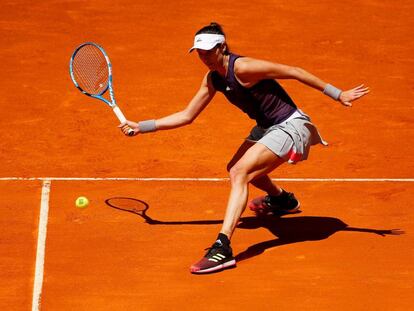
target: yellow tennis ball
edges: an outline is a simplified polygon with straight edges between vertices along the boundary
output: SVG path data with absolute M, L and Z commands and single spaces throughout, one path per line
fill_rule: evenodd
M 87 197 L 81 196 L 77 198 L 75 202 L 76 207 L 81 208 L 86 208 L 89 204 L 89 199 Z

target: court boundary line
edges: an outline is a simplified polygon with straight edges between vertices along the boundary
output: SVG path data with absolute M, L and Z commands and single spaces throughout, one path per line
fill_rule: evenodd
M 45 252 L 46 242 L 47 228 L 49 209 L 49 201 L 51 184 L 50 180 L 45 179 L 43 182 L 42 188 L 40 208 L 38 230 L 38 234 L 36 254 L 36 258 L 34 279 L 33 288 L 32 307 L 32 311 L 39 311 L 40 309 L 43 283 L 44 274 Z
M 230 181 L 229 178 L 189 178 L 162 177 L 158 178 L 156 177 L 0 177 L 0 181 L 41 181 L 45 182 L 58 181 L 162 181 L 193 181 L 216 182 Z M 414 178 L 272 178 L 273 181 L 292 182 L 414 182 Z

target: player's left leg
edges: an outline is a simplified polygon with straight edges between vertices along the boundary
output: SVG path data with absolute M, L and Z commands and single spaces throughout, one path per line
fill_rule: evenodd
M 299 212 L 300 204 L 294 194 L 286 191 L 272 181 L 270 177 L 266 174 L 262 174 L 250 181 L 250 184 L 265 192 L 266 194 L 252 200 L 246 205 L 249 209 L 255 212 L 257 216 L 264 216 L 269 214 L 278 215 L 290 214 Z M 230 171 L 231 169 L 255 143 L 253 140 L 246 139 L 241 145 L 233 156 L 227 166 L 227 170 Z M 272 146 L 272 142 L 264 143 L 268 148 Z M 276 139 L 281 137 L 276 135 Z M 279 151 L 283 151 L 283 149 Z
M 249 183 L 266 193 L 266 195 L 261 196 L 250 201 L 247 205 L 249 209 L 255 212 L 257 216 L 261 216 L 266 215 L 270 212 L 277 215 L 282 214 L 297 213 L 299 210 L 300 204 L 293 193 L 287 192 L 271 180 L 271 178 L 266 174 L 257 177 Z M 229 162 L 227 166 L 227 170 L 230 171 L 231 169 L 240 159 L 256 142 L 249 140 L 245 140 L 238 149 Z

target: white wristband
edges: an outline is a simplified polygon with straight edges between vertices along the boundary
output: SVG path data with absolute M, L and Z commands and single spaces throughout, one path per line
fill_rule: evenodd
M 324 94 L 330 97 L 335 100 L 339 100 L 340 95 L 342 92 L 343 91 L 335 87 L 328 83 L 323 91 Z
M 157 130 L 155 120 L 148 120 L 144 121 L 138 122 L 139 129 L 140 133 L 142 133 L 153 132 Z

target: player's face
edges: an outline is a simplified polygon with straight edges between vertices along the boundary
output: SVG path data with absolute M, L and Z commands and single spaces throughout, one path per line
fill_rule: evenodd
M 216 47 L 210 50 L 205 50 L 197 49 L 197 52 L 202 62 L 211 70 L 215 70 L 219 68 L 219 67 L 223 65 L 223 57 L 222 48 L 220 47 Z

